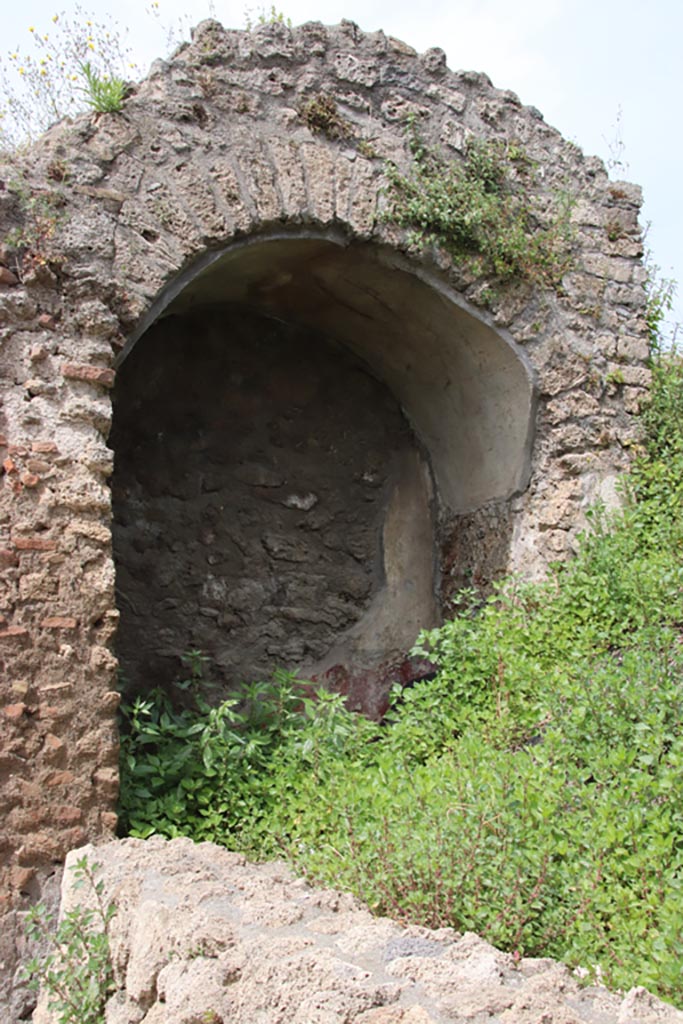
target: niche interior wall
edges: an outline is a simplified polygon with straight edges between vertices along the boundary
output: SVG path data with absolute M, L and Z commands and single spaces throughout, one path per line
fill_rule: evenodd
M 225 685 L 283 662 L 347 692 L 353 704 L 379 714 L 390 680 L 420 674 L 407 655 L 419 628 L 440 621 L 464 584 L 483 586 L 508 569 L 534 576 L 571 551 L 586 505 L 599 496 L 609 502 L 639 430 L 633 417 L 648 385 L 639 188 L 610 181 L 600 160 L 585 156 L 512 93 L 495 89 L 484 74 L 449 71 L 439 48 L 420 55 L 399 41 L 343 21 L 338 27 L 269 25 L 238 33 L 207 20 L 169 60 L 155 62 L 146 80 L 132 88 L 120 114 L 85 115 L 59 125 L 0 170 L 0 237 L 23 236 L 23 249 L 5 243 L 0 255 L 0 427 L 3 473 L 0 485 L 1 881 L 3 989 L 17 1016 L 25 995 L 10 983 L 22 942 L 17 913 L 49 890 L 67 849 L 116 829 L 118 660 L 137 688 L 162 675 L 197 637 L 211 649 Z M 459 268 L 436 246 L 416 253 L 404 232 L 384 219 L 388 164 L 406 173 L 412 159 L 404 125 L 412 114 L 426 142 L 457 161 L 472 138 L 520 144 L 538 168 L 546 193 L 572 189 L 573 260 L 558 289 L 494 281 Z M 331 99 L 343 131 L 312 117 L 310 103 Z

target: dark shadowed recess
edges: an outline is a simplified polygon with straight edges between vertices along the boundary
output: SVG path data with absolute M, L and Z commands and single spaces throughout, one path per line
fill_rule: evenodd
M 194 648 L 208 655 L 225 690 L 286 667 L 347 693 L 351 706 L 381 715 L 393 681 L 411 682 L 421 670 L 407 655 L 421 628 L 437 625 L 464 585 L 484 586 L 506 568 L 511 534 L 510 499 L 527 485 L 535 399 L 530 371 L 516 343 L 469 308 L 442 281 L 386 249 L 346 243 L 341 237 L 287 234 L 230 244 L 187 267 L 162 291 L 122 355 L 114 397 L 114 549 L 121 620 L 117 650 L 129 688 L 142 691 L 177 676 L 182 653 Z
M 310 665 L 322 658 L 339 636 L 359 621 L 384 580 L 382 530 L 386 507 L 402 463 L 416 443 L 396 401 L 356 358 L 315 332 L 230 305 L 158 321 L 118 371 L 111 443 L 116 455 L 112 484 L 118 605 L 122 616 L 117 645 L 125 681 L 132 689 L 143 691 L 178 674 L 180 656 L 189 649 L 200 649 L 212 659 L 221 681 L 230 686 L 271 673 L 274 667 Z

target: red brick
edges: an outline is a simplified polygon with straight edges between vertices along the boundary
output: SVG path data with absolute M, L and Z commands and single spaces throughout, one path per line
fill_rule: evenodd
M 86 364 L 78 364 L 66 363 L 62 365 L 62 374 L 67 379 L 77 380 L 100 385 L 107 388 L 111 388 L 115 380 L 115 370 L 108 368 L 98 367 Z
M 56 808 L 51 816 L 53 820 L 62 825 L 73 825 L 82 820 L 82 809 L 68 805 L 63 805 Z
M 40 719 L 58 719 L 70 716 L 72 714 L 72 710 L 69 706 L 63 705 L 56 705 L 40 704 L 37 709 L 37 714 Z
M 9 444 L 8 449 L 9 455 L 16 457 L 23 458 L 27 456 L 29 451 L 28 447 L 24 445 L 19 445 Z
M 10 884 L 17 890 L 24 890 L 36 874 L 32 868 L 26 867 L 15 866 L 10 869 Z
M 0 567 L 9 567 L 18 565 L 19 561 L 17 554 L 15 552 L 8 549 L 0 549 Z
M 17 285 L 19 282 L 19 278 L 7 268 L 3 266 L 0 266 L 0 284 L 11 286 Z
M 17 637 L 25 637 L 29 635 L 28 629 L 18 626 L 10 626 L 0 631 L 0 640 L 7 639 L 11 639 Z
M 21 475 L 20 480 L 25 487 L 30 488 L 36 487 L 40 482 L 40 476 L 27 472 L 25 472 Z
M 17 468 L 16 464 L 12 458 L 8 457 L 1 463 L 5 473 L 9 474 L 15 472 Z
M 46 779 L 45 783 L 46 786 L 51 787 L 71 785 L 73 782 L 75 777 L 72 771 L 65 770 L 52 772 Z
M 74 617 L 55 616 L 44 619 L 41 624 L 43 628 L 54 629 L 64 629 L 69 630 L 77 628 L 78 622 Z
M 21 718 L 26 710 L 27 705 L 20 701 L 19 703 L 5 705 L 3 710 L 6 717 L 12 720 L 17 720 Z
M 32 443 L 31 448 L 33 452 L 45 454 L 58 452 L 58 448 L 55 442 L 51 441 L 36 441 Z
M 20 864 L 30 867 L 48 861 L 59 861 L 64 854 L 66 845 L 47 832 L 41 831 L 32 835 L 28 841 L 24 843 L 17 852 L 17 859 Z M 70 844 L 67 844 L 66 849 L 70 849 Z
M 63 834 L 64 846 L 64 855 L 69 849 L 73 849 L 81 846 L 85 844 L 87 838 L 85 829 L 81 826 L 77 826 L 66 830 Z
M 6 822 L 7 827 L 16 832 L 27 833 L 33 832 L 41 827 L 47 821 L 50 814 L 47 808 L 41 807 L 15 807 L 8 813 Z
M 42 313 L 38 318 L 38 322 L 40 326 L 46 329 L 53 330 L 56 328 L 56 321 L 53 315 L 49 313 Z
M 53 717 L 59 715 L 61 709 L 57 706 L 53 706 L 45 704 L 40 706 L 40 717 Z
M 38 536 L 13 537 L 12 542 L 15 548 L 19 550 L 52 551 L 56 549 L 57 545 L 56 541 Z

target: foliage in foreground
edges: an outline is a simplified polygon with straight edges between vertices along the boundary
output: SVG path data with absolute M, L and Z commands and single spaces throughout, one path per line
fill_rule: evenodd
M 420 923 L 475 930 L 503 948 L 529 955 L 550 955 L 595 970 L 612 986 L 646 985 L 664 998 L 683 1004 L 680 950 L 683 946 L 683 527 L 683 368 L 678 358 L 658 360 L 651 403 L 644 416 L 648 439 L 630 478 L 627 507 L 611 520 L 598 512 L 575 560 L 556 569 L 547 582 L 533 586 L 507 579 L 481 609 L 472 608 L 422 638 L 421 645 L 440 666 L 436 679 L 396 694 L 388 720 L 378 727 L 346 711 L 340 697 L 312 693 L 285 674 L 249 690 L 244 703 L 210 707 L 197 690 L 198 670 L 191 674 L 192 710 L 158 691 L 123 708 L 123 820 L 135 835 L 184 834 L 217 841 L 262 858 L 281 852 L 316 881 L 349 887 L 379 912 Z
M 105 905 L 103 883 L 95 878 L 99 864 L 89 864 L 84 856 L 73 867 L 75 889 L 85 889 L 88 908 L 78 905 L 64 915 L 56 927 L 54 920 L 43 904 L 36 904 L 27 914 L 26 931 L 31 940 L 48 947 L 48 952 L 44 956 L 33 959 L 26 965 L 25 972 L 30 988 L 36 991 L 42 987 L 47 993 L 49 1009 L 56 1013 L 59 1024 L 103 1024 L 106 1002 L 114 987 L 113 971 L 109 943 L 109 925 L 116 912 L 115 904 Z
M 121 826 L 126 833 L 145 838 L 155 832 L 170 836 L 189 835 L 197 839 L 209 839 L 234 848 L 273 848 L 269 819 L 280 797 L 283 778 L 289 770 L 293 787 L 302 773 L 314 780 L 331 759 L 343 759 L 353 748 L 364 749 L 364 742 L 377 734 L 377 725 L 346 711 L 343 697 L 301 683 L 290 673 L 278 671 L 271 682 L 257 682 L 245 687 L 239 701 L 230 698 L 212 707 L 204 697 L 204 659 L 197 651 L 187 655 L 188 678 L 175 685 L 176 694 L 169 694 L 159 688 L 122 705 L 121 767 L 123 774 L 120 805 Z M 292 759 L 288 767 L 282 762 L 280 780 L 273 776 L 273 767 L 281 758 Z

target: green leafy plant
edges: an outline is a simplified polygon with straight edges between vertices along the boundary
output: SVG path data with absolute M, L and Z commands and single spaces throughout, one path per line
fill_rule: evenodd
M 233 848 L 256 850 L 268 846 L 268 816 L 281 796 L 280 786 L 296 789 L 299 775 L 304 770 L 314 777 L 324 774 L 326 764 L 376 727 L 346 712 L 343 697 L 314 689 L 290 673 L 278 670 L 272 679 L 246 685 L 239 696 L 210 706 L 206 698 L 205 662 L 199 652 L 191 652 L 185 660 L 191 672 L 168 692 L 158 687 L 145 696 L 121 702 L 121 827 L 127 833 L 143 838 L 155 833 L 170 836 L 189 834 L 198 839 L 212 839 Z M 272 772 L 277 771 L 280 785 L 274 785 Z
M 19 47 L 0 60 L 0 88 L 2 92 L 0 107 L 0 147 L 11 151 L 24 142 L 33 140 L 52 124 L 66 116 L 74 115 L 88 106 L 99 112 L 119 111 L 125 94 L 124 78 L 137 74 L 138 68 L 123 29 L 111 18 L 99 20 L 77 5 L 72 15 L 54 14 L 48 29 L 28 28 L 28 46 Z
M 644 262 L 647 275 L 646 283 L 647 291 L 646 319 L 651 345 L 656 354 L 662 349 L 663 331 L 667 315 L 673 309 L 674 299 L 676 292 L 676 283 L 671 279 L 662 277 L 658 266 L 654 266 L 651 253 L 647 251 L 644 258 Z
M 223 1024 L 223 1018 L 214 1010 L 210 1009 L 205 1011 L 204 1011 L 201 1017 L 201 1024 Z
M 418 249 L 434 243 L 446 250 L 457 263 L 477 275 L 489 274 L 502 280 L 517 278 L 556 287 L 571 264 L 571 195 L 553 195 L 550 213 L 546 212 L 534 166 L 521 146 L 507 142 L 471 140 L 462 159 L 448 160 L 438 152 L 427 147 L 418 132 L 416 120 L 412 118 L 409 124 L 409 142 L 414 164 L 408 174 L 401 173 L 395 165 L 388 165 L 388 204 L 383 218 L 409 230 L 408 241 Z
M 116 912 L 115 904 L 105 904 L 103 882 L 96 879 L 98 864 L 90 864 L 85 856 L 73 867 L 75 889 L 87 889 L 89 907 L 78 906 L 67 912 L 55 927 L 55 921 L 43 904 L 37 904 L 27 913 L 26 926 L 27 934 L 33 940 L 47 946 L 48 952 L 42 957 L 33 959 L 26 965 L 25 972 L 30 988 L 36 991 L 42 987 L 47 993 L 49 1009 L 56 1012 L 59 1024 L 104 1024 L 106 1002 L 114 987 L 114 980 L 109 941 L 110 924 Z
M 274 4 L 271 4 L 270 8 L 260 7 L 255 14 L 253 9 L 247 8 L 245 11 L 245 25 L 247 30 L 251 30 L 257 26 L 268 25 L 285 25 L 290 29 L 292 26 L 291 18 L 287 17 L 282 11 L 278 10 Z
M 51 243 L 62 217 L 63 197 L 60 191 L 34 190 L 20 179 L 16 178 L 9 181 L 8 190 L 15 196 L 20 209 L 21 226 L 10 231 L 3 240 L 6 247 L 15 253 L 14 268 L 21 279 L 31 270 L 48 264 L 52 254 Z
M 366 139 L 362 139 L 358 141 L 357 148 L 359 154 L 367 159 L 373 160 L 379 158 L 379 155 L 375 147 L 371 141 Z
M 79 72 L 85 83 L 83 90 L 85 94 L 87 104 L 98 113 L 119 113 L 122 108 L 127 86 L 124 80 L 118 77 L 101 76 L 95 70 L 90 61 L 79 64 Z

